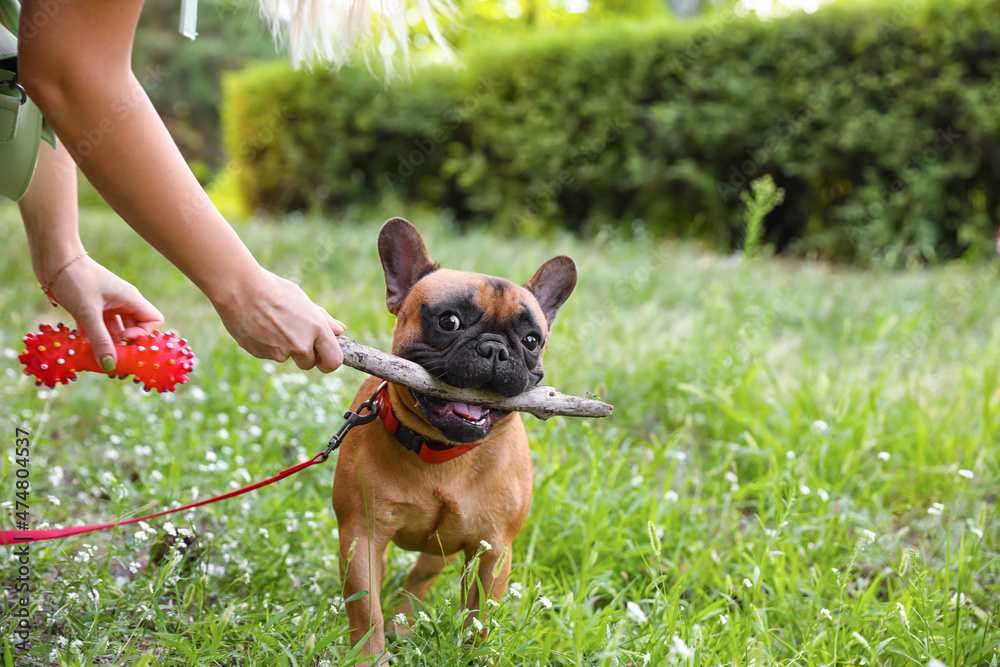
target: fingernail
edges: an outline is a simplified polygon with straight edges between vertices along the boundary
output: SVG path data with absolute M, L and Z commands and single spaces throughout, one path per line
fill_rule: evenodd
M 101 358 L 100 363 L 102 368 L 105 372 L 109 373 L 115 370 L 116 365 L 114 357 L 110 355 L 106 355 Z
M 342 330 L 346 330 L 347 328 L 345 324 L 340 321 L 335 319 L 334 321 L 339 325 Z

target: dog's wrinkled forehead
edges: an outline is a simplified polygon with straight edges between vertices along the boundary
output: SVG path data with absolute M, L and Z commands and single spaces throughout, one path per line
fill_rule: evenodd
M 445 312 L 453 311 L 460 316 L 466 325 L 485 317 L 484 324 L 502 327 L 517 321 L 531 321 L 543 332 L 547 329 L 545 316 L 534 295 L 524 287 L 502 278 L 475 273 L 446 269 L 438 269 L 419 280 L 406 296 L 397 315 L 395 338 L 402 344 L 420 338 L 422 317 L 428 314 L 439 315 Z

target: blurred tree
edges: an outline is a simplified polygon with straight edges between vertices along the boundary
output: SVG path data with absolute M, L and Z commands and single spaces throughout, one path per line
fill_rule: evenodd
M 243 68 L 251 59 L 274 59 L 276 55 L 269 33 L 259 20 L 254 5 L 228 0 L 200 0 L 198 15 L 198 38 L 191 42 L 178 33 L 180 3 L 176 0 L 153 0 L 145 4 L 135 41 L 133 68 L 197 176 L 204 182 L 208 180 L 211 170 L 221 165 L 222 159 L 219 108 L 222 102 L 220 79 L 223 72 Z

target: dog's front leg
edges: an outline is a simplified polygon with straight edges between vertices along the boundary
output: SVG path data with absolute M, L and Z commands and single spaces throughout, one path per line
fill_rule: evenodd
M 376 655 L 375 664 L 388 664 L 388 657 L 385 653 L 385 639 L 380 601 L 380 591 L 384 570 L 384 556 L 389 540 L 370 536 L 363 525 L 340 526 L 341 570 L 345 600 L 365 590 L 368 594 L 345 604 L 351 631 L 351 644 L 355 645 L 362 640 L 369 631 L 374 629 L 361 651 L 361 655 L 370 654 Z

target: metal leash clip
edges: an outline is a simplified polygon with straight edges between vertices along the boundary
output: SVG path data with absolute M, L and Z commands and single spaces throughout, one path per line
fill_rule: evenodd
M 345 422 L 330 440 L 327 448 L 320 460 L 325 461 L 333 451 L 339 448 L 344 438 L 353 427 L 368 424 L 379 417 L 379 405 L 377 401 L 377 397 L 389 383 L 383 381 L 367 401 L 362 403 L 356 411 L 347 410 L 344 415 Z

